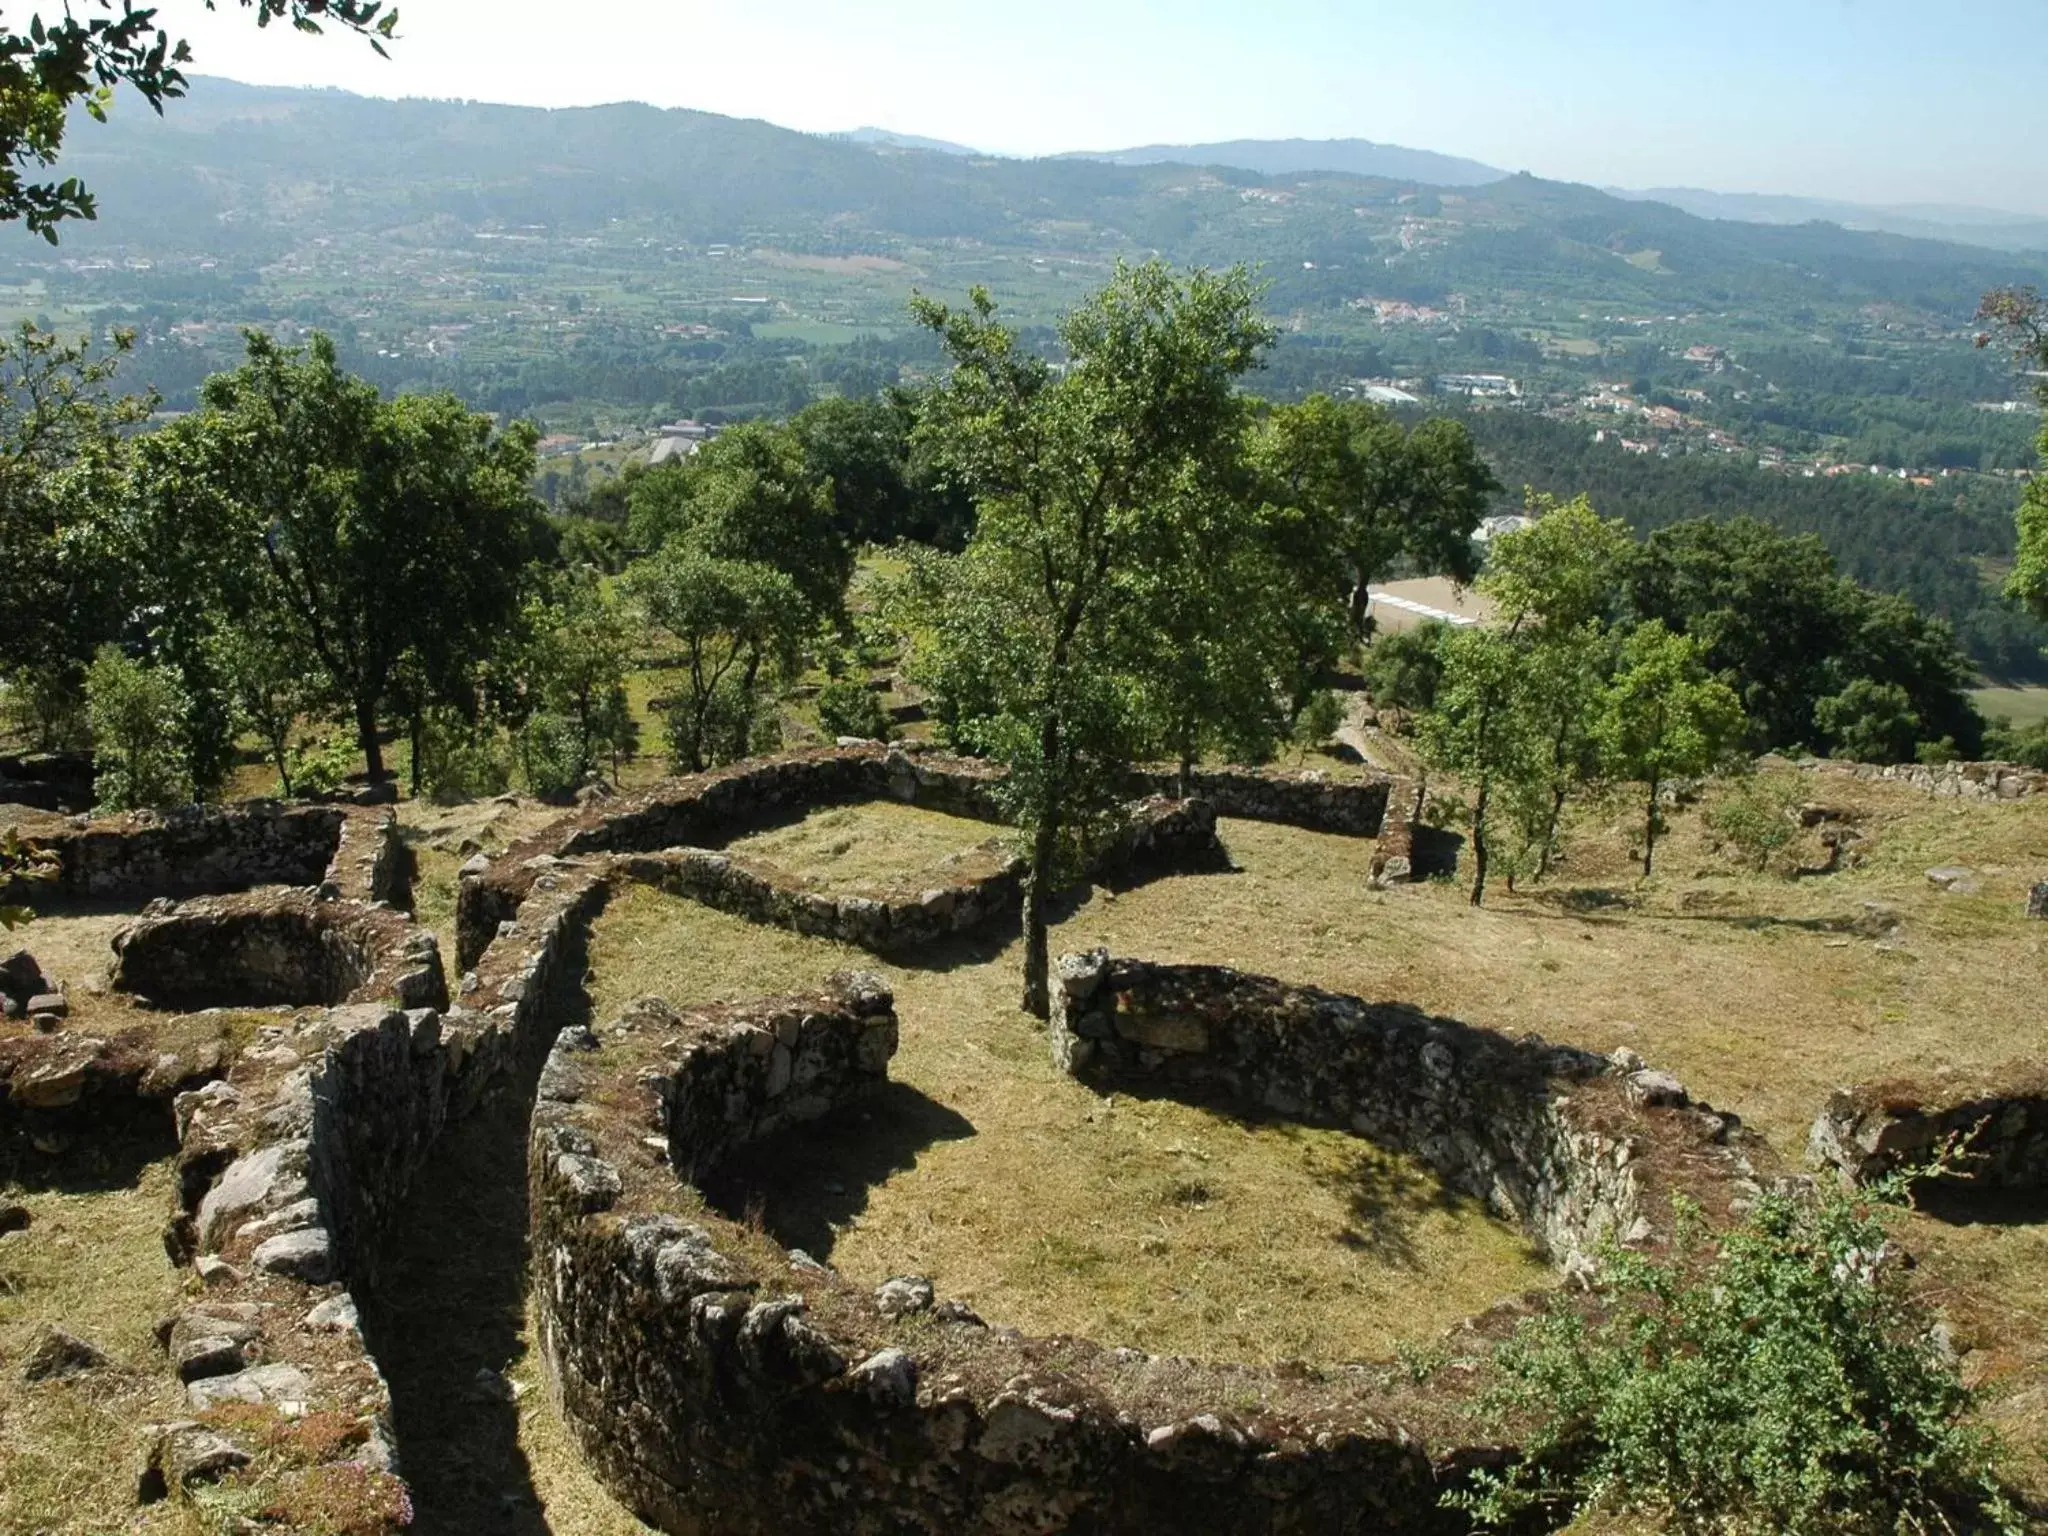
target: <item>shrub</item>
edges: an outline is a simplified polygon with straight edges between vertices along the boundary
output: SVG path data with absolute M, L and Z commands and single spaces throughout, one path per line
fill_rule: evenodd
M 1754 869 L 1764 871 L 1796 844 L 1801 832 L 1798 813 L 1802 797 L 1799 784 L 1768 776 L 1746 776 L 1735 780 L 1727 793 L 1705 811 L 1702 818 L 1708 832 Z
M 510 785 L 512 764 L 495 717 L 485 714 L 473 720 L 452 708 L 439 706 L 428 709 L 422 718 L 419 739 L 420 760 L 415 769 L 420 788 L 431 797 L 443 801 L 479 798 L 504 792 Z
M 1911 761 L 1922 723 L 1904 687 L 1859 677 L 1840 693 L 1820 699 L 1815 706 L 1814 721 L 1831 743 L 1830 756 L 1861 762 L 1888 764 Z
M 535 714 L 520 733 L 520 753 L 524 774 L 530 791 L 543 799 L 558 800 L 572 796 L 582 785 L 587 772 L 583 733 L 576 720 L 548 711 Z
M 1295 718 L 1292 733 L 1294 744 L 1300 756 L 1330 740 L 1343 723 L 1343 702 L 1333 690 L 1323 689 L 1310 694 Z
M 1607 1513 L 1659 1515 L 1676 1531 L 1855 1535 L 1965 1530 L 2019 1533 L 2024 1525 L 1998 1484 L 1999 1446 L 1971 1417 L 1975 1399 L 1931 1337 L 1931 1316 L 1911 1293 L 1887 1239 L 1885 1207 L 1840 1195 L 1768 1195 L 1740 1226 L 1707 1243 L 1697 1211 L 1680 1206 L 1680 1242 L 1667 1262 L 1614 1250 L 1598 1287 L 1602 1304 L 1591 1316 L 1564 1303 L 1525 1324 L 1497 1354 L 1498 1377 L 1485 1396 L 1485 1409 L 1533 1427 L 1522 1437 L 1527 1459 L 1506 1474 L 1480 1474 L 1473 1488 L 1445 1500 L 1497 1528 L 1536 1508 L 1560 1514 L 1574 1505 Z M 1904 1190 L 1900 1181 L 1881 1193 L 1890 1200 Z
M 2023 726 L 2016 726 L 2008 719 L 2001 718 L 1993 722 L 1986 739 L 1986 751 L 1992 758 L 2016 763 L 2039 770 L 2048 771 L 2048 718 Z
M 84 748 L 91 743 L 78 669 L 71 664 L 20 668 L 0 682 L 0 730 L 39 751 L 57 751 Z
M 190 702 L 175 671 L 136 661 L 111 644 L 101 648 L 86 676 L 86 708 L 95 754 L 95 795 L 100 809 L 110 811 L 160 807 L 191 802 L 193 789 L 185 738 Z
M 342 787 L 361 759 L 359 749 L 352 735 L 326 734 L 288 749 L 287 757 L 291 793 L 308 797 L 330 794 Z
M 816 699 L 816 708 L 821 727 L 828 736 L 887 741 L 891 733 L 892 722 L 878 695 L 858 676 L 847 676 L 832 680 L 822 687 Z
M 1443 669 L 1441 645 L 1448 627 L 1434 621 L 1406 631 L 1377 635 L 1366 649 L 1361 671 L 1375 706 L 1419 712 L 1433 708 Z

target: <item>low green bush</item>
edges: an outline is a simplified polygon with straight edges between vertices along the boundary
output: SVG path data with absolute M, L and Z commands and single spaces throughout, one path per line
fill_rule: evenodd
M 848 675 L 828 682 L 821 688 L 816 700 L 816 709 L 821 727 L 829 737 L 855 737 L 865 740 L 888 740 L 893 724 L 880 698 L 861 675 Z
M 192 704 L 175 670 L 136 661 L 111 644 L 101 648 L 86 676 L 86 709 L 95 753 L 95 797 L 101 810 L 116 811 L 187 804 L 195 797 L 185 735 Z
M 1501 1351 L 1481 1412 L 1518 1429 L 1525 1460 L 1445 1499 L 1491 1529 L 1510 1526 L 1535 1511 L 1565 1517 L 1573 1508 L 1651 1516 L 1684 1533 L 1898 1536 L 1906 1532 L 2022 1532 L 2024 1521 L 2000 1485 L 2001 1447 L 1974 1416 L 1974 1399 L 1932 1331 L 1933 1317 L 1910 1290 L 1887 1226 L 1906 1185 L 1897 1180 L 1869 1201 L 1838 1194 L 1767 1195 L 1741 1226 L 1709 1237 L 1696 1210 L 1681 1206 L 1679 1240 L 1668 1260 L 1617 1250 L 1608 1253 L 1592 1310 L 1561 1302 L 1523 1325 Z

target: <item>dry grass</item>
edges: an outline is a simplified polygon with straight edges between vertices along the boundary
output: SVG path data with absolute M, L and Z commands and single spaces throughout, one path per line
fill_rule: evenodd
M 1943 802 L 1899 786 L 1802 777 L 1806 797 L 1853 812 L 1865 836 L 1861 867 L 1796 881 L 1751 873 L 1710 847 L 1696 809 L 1678 812 L 1649 882 L 1631 864 L 1638 807 L 1619 798 L 1578 816 L 1564 869 L 1536 892 L 1494 891 L 1479 912 L 1448 882 L 1372 892 L 1369 844 L 1250 823 L 1224 825 L 1239 874 L 1166 880 L 1117 895 L 1095 890 L 1055 931 L 1056 951 L 1095 946 L 1156 959 L 1222 963 L 1600 1049 L 1631 1046 L 1764 1133 L 1796 1168 L 1811 1120 L 1833 1087 L 1862 1079 L 1997 1066 L 2037 1056 L 2048 928 L 2022 917 L 2024 889 L 2048 871 L 2048 802 Z M 975 1135 L 909 1149 L 879 1185 L 805 1209 L 791 1178 L 781 1192 L 792 1230 L 825 1235 L 848 1273 L 923 1268 L 1000 1320 L 1142 1342 L 1170 1335 L 1200 1352 L 1285 1353 L 1306 1336 L 1323 1355 L 1370 1347 L 1368 1336 L 1426 1335 L 1439 1311 L 1461 1312 L 1518 1283 L 1506 1256 L 1474 1256 L 1469 1225 L 1412 1271 L 1379 1270 L 1395 1290 L 1373 1292 L 1363 1272 L 1301 1265 L 1300 1234 L 1335 1231 L 1317 1139 L 1243 1128 L 1164 1104 L 1102 1104 L 1051 1072 L 1040 1035 L 1010 1007 L 1015 961 L 1008 951 L 929 971 L 890 970 L 906 1029 L 894 1076 L 972 1125 Z M 1917 1216 L 1908 1227 L 1931 1295 L 1950 1317 L 2031 1485 L 2048 1487 L 2048 1228 L 2029 1223 L 1946 1225 Z M 677 1000 L 751 996 L 869 958 L 634 894 L 615 905 L 596 942 L 599 1015 L 639 990 L 669 990 Z M 1478 1280 L 1471 1298 L 1412 1294 L 1446 1251 Z M 1957 862 L 1980 873 L 1979 894 L 1948 895 L 1925 879 L 1928 867 Z M 1173 1199 L 1179 1180 L 1210 1181 L 1224 1192 L 1208 1203 Z M 1259 1239 L 1248 1265 L 1227 1238 L 1234 1220 Z M 1136 1251 L 1148 1235 L 1166 1243 L 1163 1255 Z
M 152 1323 L 178 1303 L 181 1280 L 165 1258 L 159 1234 L 174 1205 L 176 1182 L 167 1147 L 113 1143 L 9 1172 L 0 1183 L 0 1200 L 21 1202 L 33 1213 L 29 1229 L 0 1239 L 0 1531 L 95 1536 L 111 1530 L 176 1531 L 184 1517 L 166 1508 L 138 1514 L 129 1477 L 138 1424 L 178 1418 L 183 1398 L 151 1335 Z M 20 1379 L 21 1359 L 44 1323 L 56 1323 L 96 1344 L 112 1358 L 110 1367 L 67 1381 L 30 1384 Z
M 679 1003 L 751 997 L 812 983 L 836 968 L 881 968 L 896 990 L 904 1037 L 889 1096 L 867 1112 L 773 1142 L 733 1171 L 730 1204 L 759 1203 L 770 1230 L 866 1283 L 904 1272 L 922 1272 L 993 1319 L 1039 1333 L 1072 1332 L 1155 1351 L 1215 1358 L 1340 1360 L 1384 1355 L 1403 1339 L 1424 1339 L 1506 1294 L 1548 1282 L 1548 1273 L 1518 1234 L 1446 1194 L 1428 1170 L 1340 1134 L 1249 1123 L 1166 1100 L 1102 1099 L 1053 1068 L 1041 1027 L 1014 1008 L 1015 946 L 958 954 L 945 969 L 882 967 L 861 952 L 752 925 L 640 888 L 616 899 L 593 938 L 593 993 L 598 1018 L 650 990 Z M 1126 952 L 1155 953 L 1167 936 L 1144 925 L 1121 936 Z
M 794 824 L 736 839 L 729 851 L 766 861 L 817 886 L 840 892 L 878 895 L 923 881 L 930 884 L 939 867 L 972 854 L 999 831 L 988 824 L 893 802 L 872 802 L 817 811 Z

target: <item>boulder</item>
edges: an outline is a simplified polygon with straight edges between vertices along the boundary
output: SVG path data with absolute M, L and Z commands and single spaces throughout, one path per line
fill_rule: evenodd
M 69 1005 L 65 995 L 54 990 L 47 990 L 28 997 L 25 1006 L 30 1016 L 51 1015 L 59 1018 L 68 1017 Z
M 0 1202 L 0 1235 L 27 1229 L 32 1223 L 32 1216 L 28 1209 L 21 1204 L 9 1202 Z
M 875 1291 L 875 1301 L 878 1312 L 885 1317 L 894 1318 L 930 1310 L 934 1301 L 934 1289 L 930 1280 L 922 1276 L 898 1276 L 885 1282 Z
M 22 1377 L 25 1381 L 36 1382 L 72 1377 L 105 1367 L 109 1362 L 105 1353 L 89 1341 L 58 1327 L 46 1326 L 39 1335 L 24 1359 Z
M 25 1005 L 32 997 L 53 992 L 57 989 L 43 972 L 39 964 L 27 950 L 18 950 L 0 963 L 0 992 L 17 1003 Z
M 1981 883 L 1975 870 L 1964 866 L 1940 866 L 1926 870 L 1926 878 L 1936 887 L 1951 894 L 1966 895 L 1977 894 L 1981 889 Z

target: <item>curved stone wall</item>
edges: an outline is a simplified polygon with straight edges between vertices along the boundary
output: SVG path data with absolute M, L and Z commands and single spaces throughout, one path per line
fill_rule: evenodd
M 853 974 L 825 993 L 683 1012 L 644 1002 L 598 1032 L 575 1030 L 559 1039 L 543 1076 L 529 1153 L 537 1330 L 563 1414 L 605 1484 L 638 1514 L 667 1531 L 742 1536 L 797 1533 L 1283 1531 L 1355 1533 L 1456 1531 L 1462 1522 L 1437 1507 L 1443 1483 L 1493 1453 L 1464 1446 L 1431 1457 L 1410 1429 L 1390 1421 L 1401 1392 L 1368 1368 L 1289 1372 L 1215 1366 L 994 1329 L 912 1276 L 866 1292 L 710 1210 L 686 1181 L 746 1138 L 872 1091 L 895 1038 L 891 997 L 875 979 Z
M 319 898 L 301 890 L 269 890 L 169 904 L 124 928 L 113 939 L 113 983 L 119 990 L 174 1008 L 323 1004 L 390 999 L 403 1008 L 448 1006 L 448 994 L 438 946 L 432 934 L 391 909 Z
M 140 812 L 99 819 L 33 818 L 19 828 L 25 841 L 54 856 L 55 879 L 0 886 L 0 900 L 79 902 L 141 900 L 229 893 L 265 885 L 310 886 L 332 883 L 340 894 L 366 901 L 385 900 L 402 909 L 411 908 L 409 862 L 389 813 L 322 805 L 288 805 L 260 802 L 238 807 L 197 806 L 164 813 Z
M 674 780 L 639 794 L 594 806 L 464 871 L 458 898 L 457 968 L 469 969 L 518 910 L 537 877 L 565 858 L 602 853 L 654 853 L 681 848 L 715 849 L 748 829 L 834 804 L 887 798 L 993 824 L 1003 821 L 997 793 L 1004 772 L 984 761 L 865 743 L 785 754 Z M 1136 775 L 1135 789 L 1152 792 L 1110 847 L 1099 851 L 1095 872 L 1107 876 L 1138 873 L 1162 865 L 1184 868 L 1222 859 L 1213 824 L 1219 814 L 1271 820 L 1364 836 L 1379 833 L 1391 781 L 1332 781 L 1319 776 L 1235 770 L 1198 774 L 1200 794 L 1194 801 L 1169 801 L 1161 791 L 1176 782 L 1174 774 Z
M 1514 1039 L 1403 1005 L 1386 1005 L 1217 967 L 1114 959 L 1100 952 L 1063 956 L 1056 965 L 1050 1033 L 1054 1059 L 1062 1069 L 1099 1088 L 1157 1092 L 1346 1131 L 1423 1159 L 1451 1186 L 1519 1224 L 1565 1269 L 1584 1266 L 1607 1240 L 1649 1241 L 1668 1220 L 1670 1191 L 1681 1187 L 1714 1215 L 1726 1215 L 1729 1200 L 1757 1190 L 1751 1158 L 1762 1150 L 1735 1118 L 1692 1103 L 1681 1084 L 1627 1056 L 1616 1060 L 1530 1038 Z

